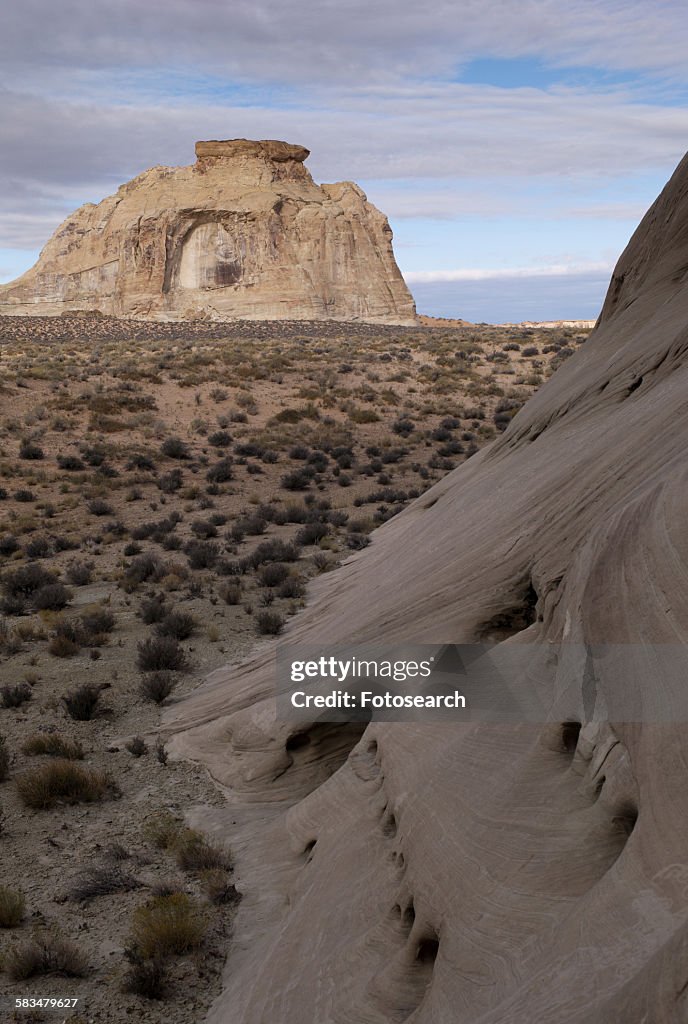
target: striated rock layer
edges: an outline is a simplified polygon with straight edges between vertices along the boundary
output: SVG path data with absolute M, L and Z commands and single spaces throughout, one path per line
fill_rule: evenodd
M 195 165 L 181 168 L 153 167 L 97 205 L 86 204 L 69 217 L 48 242 L 34 267 L 16 281 L 0 287 L 0 314 L 54 315 L 73 310 L 95 310 L 116 316 L 167 319 L 206 317 L 225 319 L 359 320 L 392 324 L 414 324 L 416 307 L 394 260 L 391 229 L 384 215 L 368 202 L 362 190 L 352 182 L 316 185 L 304 164 L 308 149 L 278 141 L 239 140 L 197 142 Z
M 217 671 L 191 698 L 168 713 L 175 751 L 203 761 L 227 789 L 230 807 L 202 818 L 236 850 L 239 888 L 245 893 L 222 994 L 208 1016 L 214 1024 L 392 1024 L 676 1024 L 688 1020 L 688 725 L 603 722 L 584 710 L 585 658 L 541 665 L 542 694 L 552 702 L 551 724 L 497 725 L 376 724 L 366 728 L 313 726 L 308 743 L 288 744 L 291 728 L 274 720 L 272 648 L 267 647 L 244 666 Z M 502 642 L 685 643 L 688 639 L 688 473 L 685 454 L 688 443 L 688 158 L 640 225 L 616 269 L 598 326 L 587 342 L 517 415 L 505 433 L 376 532 L 371 546 L 316 583 L 308 607 L 290 624 L 287 637 L 307 641 L 476 641 L 498 621 L 521 631 Z M 631 694 L 648 678 L 648 666 L 639 659 L 624 679 Z M 563 722 L 582 721 L 580 736 Z

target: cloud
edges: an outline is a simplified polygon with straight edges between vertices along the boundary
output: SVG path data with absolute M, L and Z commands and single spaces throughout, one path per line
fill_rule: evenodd
M 184 69 L 190 67 L 249 80 L 292 82 L 335 81 L 384 81 L 400 76 L 429 77 L 454 74 L 457 65 L 478 54 L 508 57 L 539 56 L 554 64 L 670 72 L 684 77 L 688 32 L 684 5 L 678 0 L 604 0 L 491 0 L 485 4 L 466 0 L 435 0 L 427 5 L 408 0 L 322 0 L 316 7 L 308 0 L 119 0 L 115 3 L 94 3 L 90 0 L 24 0 L 4 12 L 0 51 L 0 65 L 24 75 L 29 68 L 49 72 L 128 67 Z
M 569 277 L 584 277 L 592 275 L 609 275 L 613 269 L 613 265 L 605 261 L 592 261 L 588 263 L 576 264 L 556 264 L 543 266 L 486 268 L 468 268 L 445 270 L 418 271 L 406 272 L 404 276 L 407 284 L 420 284 L 495 280 L 509 280 L 526 278 Z

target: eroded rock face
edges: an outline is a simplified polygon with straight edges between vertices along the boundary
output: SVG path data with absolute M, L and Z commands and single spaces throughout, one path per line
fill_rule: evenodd
M 475 642 L 496 616 L 521 630 L 503 643 L 537 642 L 546 662 L 531 675 L 551 702 L 550 721 L 520 725 L 370 724 L 363 736 L 301 724 L 298 750 L 289 741 L 294 728 L 275 716 L 273 648 L 265 647 L 245 665 L 219 670 L 185 702 L 167 712 L 175 750 L 205 762 L 231 795 L 228 810 L 200 813 L 204 826 L 217 830 L 235 851 L 242 902 L 223 992 L 209 1015 L 212 1024 L 362 1024 L 651 1024 L 676 1024 L 688 1020 L 688 723 L 603 722 L 600 709 L 586 707 L 586 659 L 549 657 L 549 644 L 688 644 L 688 534 L 686 530 L 688 349 L 688 157 L 636 232 L 615 271 L 600 323 L 585 343 L 517 415 L 506 432 L 372 535 L 372 545 L 314 584 L 308 607 L 289 624 L 285 639 L 322 648 L 354 643 Z M 622 676 L 629 695 L 663 687 L 661 675 L 639 657 Z M 600 670 L 600 687 L 615 678 L 612 659 Z
M 331 319 L 407 324 L 415 322 L 415 305 L 394 260 L 391 229 L 384 215 L 368 202 L 362 190 L 352 182 L 317 186 L 304 164 L 308 149 L 282 142 L 241 140 L 197 142 L 195 165 L 181 168 L 156 167 L 143 173 L 97 205 L 86 204 L 67 219 L 45 246 L 36 265 L 19 279 L 0 288 L 0 314 L 55 315 L 64 311 L 87 309 L 119 316 L 170 319 L 193 317 L 308 320 Z

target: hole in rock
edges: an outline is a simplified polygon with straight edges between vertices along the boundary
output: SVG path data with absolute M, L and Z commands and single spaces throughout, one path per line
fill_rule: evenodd
M 513 605 L 498 613 L 484 623 L 478 631 L 479 640 L 497 643 L 525 630 L 536 621 L 536 608 L 538 596 L 531 580 L 524 589 L 521 596 L 517 599 Z
M 300 749 L 309 745 L 311 741 L 310 734 L 306 732 L 300 732 L 294 734 L 287 739 L 286 746 L 286 751 L 291 751 Z
M 413 902 L 411 902 L 406 908 L 403 913 L 402 922 L 405 928 L 410 931 L 415 921 L 415 916 L 416 918 Z
M 574 754 L 576 750 L 581 730 L 581 723 L 576 721 L 567 721 L 562 724 L 561 731 L 561 738 L 563 750 L 568 753 Z
M 416 960 L 421 963 L 428 964 L 434 963 L 437 957 L 439 946 L 439 941 L 437 937 L 422 939 L 418 946 L 416 956 Z
M 368 754 L 372 756 L 377 756 L 378 746 L 377 741 L 373 740 L 369 742 L 367 750 Z
M 312 839 L 314 840 L 309 841 L 304 848 L 303 853 L 306 857 L 310 859 L 310 855 L 311 855 L 316 845 L 317 839 Z
M 612 824 L 614 828 L 626 836 L 630 836 L 634 829 L 638 818 L 638 809 L 632 803 L 627 803 L 620 808 L 612 820 Z
M 397 823 L 394 814 L 390 814 L 384 821 L 382 825 L 382 831 L 384 836 L 392 838 L 397 834 Z

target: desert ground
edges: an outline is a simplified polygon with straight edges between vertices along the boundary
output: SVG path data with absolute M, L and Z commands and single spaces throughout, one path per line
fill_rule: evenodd
M 307 600 L 309 579 L 329 572 L 369 542 L 371 532 L 504 430 L 517 410 L 590 333 L 578 327 L 498 327 L 428 319 L 416 329 L 309 323 L 162 324 L 68 315 L 54 318 L 1 318 L 2 404 L 0 419 L 0 854 L 0 992 L 80 997 L 70 1021 L 199 1021 L 217 992 L 242 886 L 232 864 L 231 836 L 207 837 L 185 825 L 185 816 L 198 805 L 222 805 L 226 797 L 200 766 L 170 758 L 159 733 L 160 712 L 191 691 L 214 668 L 237 660 L 278 632 Z M 55 1019 L 23 1012 L 18 1020 Z M 40 980 L 56 967 L 62 976 Z

